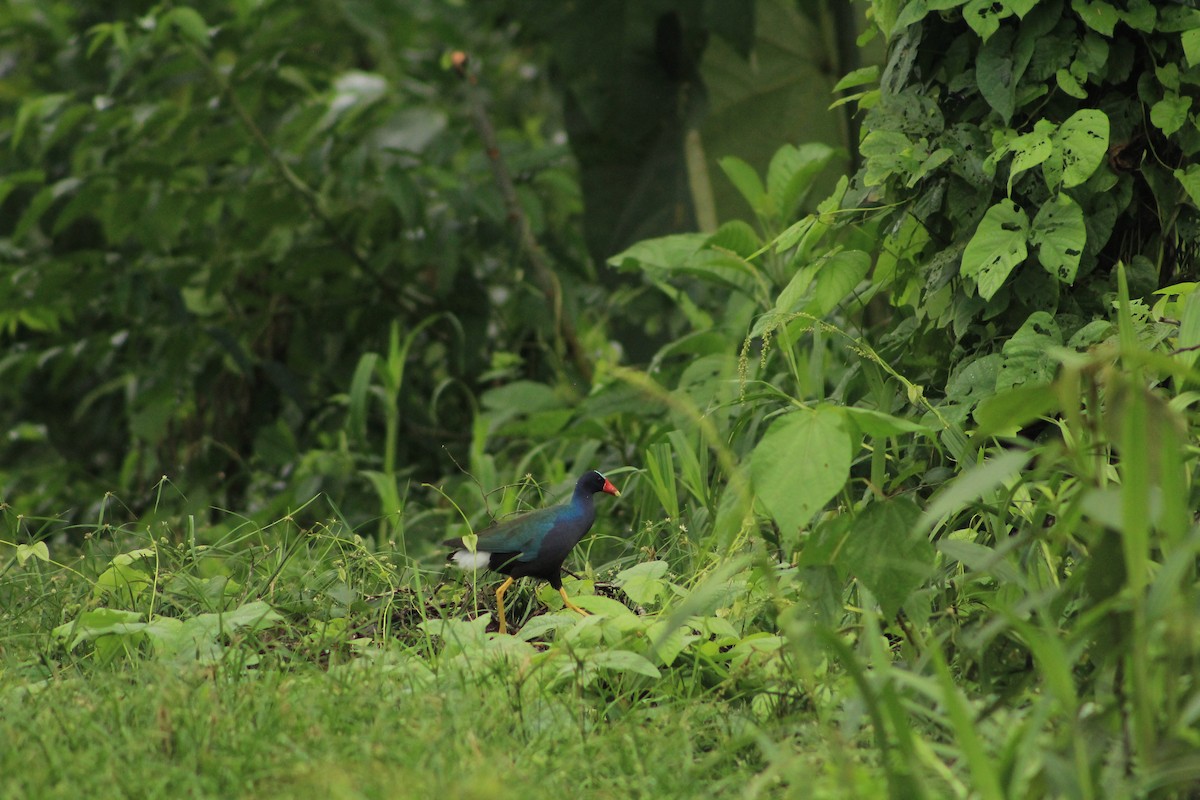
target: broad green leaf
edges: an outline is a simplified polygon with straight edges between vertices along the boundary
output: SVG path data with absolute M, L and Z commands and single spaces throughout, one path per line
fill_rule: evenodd
M 1054 190 L 1060 183 L 1065 188 L 1077 186 L 1088 179 L 1102 162 L 1108 147 L 1110 127 L 1108 118 L 1104 112 L 1096 109 L 1081 109 L 1068 118 L 1052 136 L 1054 154 L 1043 163 L 1043 172 L 1049 187 Z
M 633 612 L 625 605 L 617 600 L 599 595 L 589 594 L 571 595 L 571 601 L 588 612 L 608 617 L 632 616 Z M 561 598 L 557 592 L 552 590 L 552 598 L 558 598 L 561 604 Z M 548 585 L 542 588 L 549 588 Z
M 153 581 L 150 575 L 143 569 L 133 566 L 134 562 L 153 556 L 154 551 L 145 548 L 120 554 L 112 559 L 108 568 L 99 575 L 93 588 L 93 597 L 98 599 L 108 595 L 113 596 L 118 602 L 131 603 L 151 586 Z
M 767 193 L 772 203 L 774 213 L 790 220 L 798 205 L 810 191 L 814 180 L 835 158 L 837 154 L 834 148 L 824 143 L 808 143 L 797 147 L 786 145 L 778 150 L 772 159 L 767 172 Z
M 782 636 L 765 631 L 759 631 L 742 637 L 740 641 L 731 648 L 720 654 L 732 667 L 746 667 L 753 668 L 759 665 L 762 660 L 772 658 L 781 650 L 786 641 Z
M 1173 92 L 1167 92 L 1165 97 L 1151 106 L 1150 119 L 1153 124 L 1169 136 L 1179 131 L 1188 122 L 1188 113 L 1192 105 L 1192 98 L 1188 96 L 1181 96 Z
M 706 246 L 730 251 L 743 258 L 749 257 L 759 249 L 762 243 L 754 229 L 746 222 L 739 220 L 734 220 L 722 224 L 707 240 Z
M 809 215 L 794 223 L 777 236 L 774 243 L 777 252 L 782 252 L 792 247 L 802 240 L 814 225 L 819 224 L 816 216 Z
M 617 574 L 613 580 L 633 602 L 640 604 L 655 604 L 661 601 L 668 589 L 664 576 L 667 572 L 668 566 L 665 561 L 657 560 L 638 564 Z
M 997 391 L 1021 385 L 1034 384 L 1044 385 L 1051 383 L 1057 368 L 1057 362 L 1052 353 L 1052 348 L 1062 346 L 1061 332 L 1053 316 L 1043 310 L 1032 313 L 1002 348 L 1002 360 L 996 382 Z
M 656 656 L 660 663 L 664 666 L 671 666 L 677 658 L 679 654 L 691 644 L 701 638 L 698 634 L 692 633 L 685 627 L 678 627 L 670 628 L 666 621 L 659 621 L 647 628 L 646 635 L 651 643 L 651 654 Z
M 1200 350 L 1194 349 L 1200 346 L 1200 291 L 1193 291 L 1184 302 L 1184 309 L 1180 324 L 1177 346 L 1182 352 L 1175 357 L 1190 366 L 1194 365 L 1200 354 Z
M 758 174 L 749 164 L 738 158 L 729 156 L 719 160 L 718 164 L 755 213 L 763 213 L 765 206 L 766 191 Z
M 853 70 L 841 78 L 833 88 L 836 93 L 847 89 L 869 84 L 874 84 L 878 82 L 880 75 L 880 68 L 877 64 Z
M 16 557 L 19 565 L 23 566 L 31 557 L 48 563 L 50 559 L 48 547 L 44 541 L 40 541 L 29 544 L 21 544 L 17 545 Z
M 482 405 L 490 410 L 516 413 L 526 413 L 563 408 L 564 402 L 550 385 L 533 381 L 520 380 L 484 392 L 481 398 Z
M 1004 436 L 1014 435 L 1023 427 L 1033 421 L 1052 412 L 1057 406 L 1057 395 L 1048 384 L 1029 383 L 999 392 L 981 401 L 972 414 L 979 427 L 975 435 L 979 437 Z
M 1200 64 L 1200 28 L 1183 31 L 1180 35 L 1184 52 L 1188 67 L 1194 67 Z
M 912 420 L 898 417 L 877 410 L 851 406 L 847 406 L 841 409 L 844 414 L 857 429 L 864 434 L 875 437 L 895 436 L 905 433 L 919 433 L 927 435 L 932 433 L 931 429 Z
M 864 279 L 870 268 L 871 260 L 869 253 L 857 250 L 844 250 L 836 253 L 820 264 L 816 275 L 812 301 L 806 310 L 815 316 L 821 317 L 833 310 Z
M 678 268 L 679 272 L 697 277 L 718 285 L 738 290 L 752 297 L 760 286 L 756 268 L 744 259 L 731 252 L 704 248 L 695 254 L 684 264 Z
M 180 7 L 172 9 L 163 16 L 162 21 L 167 24 L 175 26 L 185 39 L 202 48 L 206 48 L 209 43 L 209 31 L 204 19 L 198 12 L 189 7 Z
M 144 627 L 141 612 L 104 608 L 97 608 L 83 613 L 76 619 L 58 626 L 52 630 L 52 637 L 62 640 L 72 637 L 67 646 L 68 650 L 74 649 L 80 643 L 91 640 L 100 636 L 117 634 L 140 633 Z
M 980 93 L 995 112 L 999 114 L 1005 125 L 1009 124 L 1014 112 L 1016 103 L 1016 88 L 1019 77 L 1015 66 L 1012 45 L 1016 32 L 1009 27 L 1001 34 L 993 37 L 980 47 L 976 61 L 976 77 Z M 964 13 L 971 11 L 969 5 Z
M 587 653 L 584 660 L 588 664 L 595 667 L 616 672 L 627 672 L 657 679 L 662 675 L 650 660 L 637 653 L 625 650 L 616 650 L 598 649 Z
M 1179 180 L 1191 200 L 1195 205 L 1200 206 L 1200 165 L 1192 164 L 1183 169 L 1176 169 L 1173 173 L 1174 177 Z
M 1027 256 L 1027 242 L 1029 227 L 1028 217 L 1013 201 L 1006 199 L 989 208 L 963 253 L 961 273 L 976 280 L 980 297 L 988 301 L 1001 288 L 1014 268 L 1023 262 Z
M 970 0 L 963 9 L 963 15 L 965 20 L 985 43 L 999 29 L 1000 21 L 1012 15 L 1012 11 L 1008 4 L 991 0 Z
M 1125 4 L 1127 9 L 1118 12 L 1122 20 L 1132 29 L 1146 33 L 1154 32 L 1157 19 L 1156 9 L 1148 0 L 1130 0 Z
M 627 249 L 608 259 L 608 264 L 617 269 L 628 271 L 639 269 L 647 270 L 672 271 L 680 267 L 705 244 L 709 236 L 699 233 L 673 235 L 640 241 Z
M 1008 149 L 1014 154 L 1008 182 L 1008 194 L 1011 198 L 1014 179 L 1021 173 L 1045 162 L 1053 152 L 1050 136 L 1058 128 L 1054 123 L 1044 120 L 1039 120 L 1031 133 L 1018 136 L 1008 144 Z
M 1068 69 L 1060 69 L 1056 71 L 1055 77 L 1058 87 L 1065 93 L 1072 97 L 1083 100 L 1087 98 L 1087 91 L 1073 75 Z
M 935 556 L 934 550 L 923 532 L 916 530 L 915 525 L 920 516 L 920 508 L 910 499 L 904 496 L 870 504 L 854 519 L 837 559 L 836 566 L 851 573 L 868 588 L 879 603 L 884 617 L 893 618 L 912 592 L 922 585 L 931 572 Z
M 1110 4 L 1101 0 L 1072 0 L 1072 8 L 1084 23 L 1099 33 L 1108 37 L 1112 37 L 1115 26 L 1120 20 L 1119 12 Z
M 982 398 L 991 396 L 995 392 L 996 380 L 1003 357 L 998 353 L 992 353 L 960 364 L 951 373 L 946 389 L 947 398 L 959 402 L 977 402 Z
M 1047 271 L 1061 282 L 1068 285 L 1073 283 L 1086 242 L 1087 234 L 1082 208 L 1067 194 L 1061 193 L 1055 198 L 1045 203 L 1033 220 L 1029 241 L 1036 247 L 1039 261 Z
M 899 175 L 907 185 L 912 176 L 920 169 L 928 154 L 922 150 L 919 143 L 914 143 L 905 133 L 895 130 L 876 129 L 866 134 L 860 146 L 860 153 L 864 159 L 866 168 L 863 181 L 866 186 L 875 186 L 883 184 L 891 175 Z
M 844 426 L 840 410 L 831 406 L 820 406 L 813 410 L 801 410 L 784 415 L 772 424 L 751 455 L 751 477 L 755 492 L 767 510 L 785 532 L 790 533 L 806 526 L 813 516 L 843 488 L 849 476 L 852 441 Z

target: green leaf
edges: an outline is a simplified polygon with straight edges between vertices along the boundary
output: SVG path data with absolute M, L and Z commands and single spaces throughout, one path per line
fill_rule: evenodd
M 821 143 L 808 143 L 798 147 L 786 144 L 776 152 L 771 161 L 767 173 L 767 193 L 771 201 L 774 213 L 785 220 L 791 219 L 798 205 L 806 196 L 811 189 L 815 178 L 835 159 L 837 152 L 831 146 Z
M 1055 152 L 1043 165 L 1043 172 L 1048 186 L 1053 189 L 1059 185 L 1068 188 L 1081 184 L 1089 178 L 1101 163 L 1107 152 L 1110 128 L 1108 118 L 1104 112 L 1096 109 L 1081 109 L 1065 121 L 1051 137 Z
M 1200 165 L 1192 164 L 1185 169 L 1176 169 L 1173 173 L 1174 177 L 1179 180 L 1192 202 L 1200 208 Z
M 850 88 L 877 83 L 880 76 L 880 67 L 877 65 L 866 66 L 854 70 L 844 76 L 837 82 L 833 88 L 833 92 L 839 92 Z
M 349 393 L 349 403 L 348 428 L 351 435 L 361 442 L 366 440 L 368 406 L 371 382 L 379 356 L 375 353 L 364 353 L 360 358 L 352 378 Z
M 728 250 L 743 258 L 747 258 L 756 252 L 761 246 L 761 242 L 753 227 L 741 220 L 734 220 L 722 224 L 708 239 L 705 243 L 707 247 Z
M 1012 11 L 1007 4 L 993 0 L 970 0 L 963 9 L 963 16 L 967 23 L 985 43 L 999 28 L 1000 21 L 1012 15 Z
M 1181 40 L 1188 67 L 1194 67 L 1200 64 L 1200 28 L 1195 28 L 1181 32 Z
M 1011 198 L 1014 179 L 1019 174 L 1043 163 L 1052 155 L 1054 149 L 1050 139 L 1057 126 L 1046 120 L 1038 120 L 1032 132 L 1018 136 L 1007 145 L 1014 157 L 1010 170 L 1007 192 Z
M 202 16 L 192 8 L 186 7 L 179 7 L 171 10 L 163 16 L 162 21 L 177 28 L 183 37 L 200 47 L 205 48 L 209 45 L 209 33 L 208 28 Z
M 1004 284 L 1012 270 L 1026 259 L 1029 222 L 1025 212 L 1012 201 L 1006 199 L 989 208 L 963 253 L 961 271 L 962 275 L 976 278 L 980 298 L 990 300 Z
M 72 637 L 70 642 L 66 645 L 68 650 L 72 650 L 79 644 L 101 636 L 119 634 L 140 633 L 144 627 L 141 612 L 104 608 L 98 608 L 83 613 L 73 621 L 62 624 L 53 629 L 52 636 L 57 639 L 62 640 Z
M 585 660 L 590 666 L 616 672 L 627 672 L 637 674 L 656 679 L 660 677 L 661 673 L 653 663 L 640 654 L 625 650 L 617 650 L 597 649 L 588 653 Z
M 766 191 L 758 174 L 749 164 L 738 158 L 730 156 L 719 160 L 718 164 L 756 214 L 764 213 L 765 205 Z
M 1077 99 L 1087 99 L 1087 91 L 1071 73 L 1068 69 L 1058 69 L 1055 74 L 1056 83 L 1061 90 L 1068 95 Z
M 614 268 L 626 271 L 638 269 L 653 271 L 673 271 L 684 263 L 702 247 L 708 239 L 707 235 L 699 233 L 689 233 L 644 240 L 609 258 L 607 263 Z
M 23 566 L 31 557 L 48 563 L 50 559 L 48 547 L 44 541 L 40 541 L 29 544 L 21 544 L 17 545 L 16 557 L 19 565 Z
M 1012 48 L 1015 32 L 1011 29 L 1006 29 L 1002 35 L 995 36 L 980 47 L 976 61 L 976 79 L 980 93 L 995 112 L 999 114 L 1005 125 L 1009 124 L 1015 109 L 1016 101 L 1016 88 L 1019 77 L 1015 66 Z
M 599 595 L 589 594 L 571 596 L 572 602 L 587 611 L 601 616 L 610 617 L 633 616 L 634 612 L 625 605 L 617 600 Z M 561 596 L 554 591 L 550 599 L 557 598 L 561 601 Z M 549 589 L 548 585 L 542 587 Z
M 1028 583 L 1020 571 L 1013 565 L 1009 559 L 1000 557 L 995 550 L 984 545 L 966 539 L 948 538 L 939 541 L 935 549 L 974 572 L 989 574 L 1001 582 L 1025 588 Z
M 833 310 L 845 297 L 851 293 L 866 276 L 870 268 L 871 258 L 868 253 L 858 250 L 844 250 L 834 254 L 819 264 L 816 274 L 812 301 L 806 310 L 815 316 L 821 317 Z
M 1050 413 L 1058 404 L 1054 390 L 1047 384 L 1031 383 L 1011 388 L 984 399 L 975 409 L 973 416 L 978 425 L 975 436 L 982 437 L 1015 435 L 1020 429 L 1034 420 Z
M 667 583 L 663 579 L 667 572 L 668 566 L 665 561 L 657 560 L 638 564 L 617 574 L 613 580 L 633 602 L 645 605 L 658 603 L 668 590 Z
M 813 516 L 843 488 L 849 476 L 852 441 L 845 428 L 840 410 L 831 406 L 820 406 L 813 410 L 803 410 L 786 414 L 772 424 L 751 455 L 751 480 L 758 497 L 782 529 L 789 533 L 806 526 Z
M 650 626 L 645 633 L 651 644 L 651 652 L 663 666 L 671 666 L 681 652 L 694 642 L 700 640 L 701 636 L 690 632 L 684 627 L 670 627 L 664 619 Z
M 1020 473 L 1035 455 L 1034 451 L 1013 449 L 1006 451 L 959 475 L 935 496 L 923 513 L 918 528 L 927 531 L 945 517 L 962 511 L 969 505 L 986 496 Z
M 1045 203 L 1034 218 L 1029 238 L 1030 243 L 1037 247 L 1039 261 L 1047 271 L 1061 282 L 1068 285 L 1073 283 L 1086 242 L 1087 234 L 1082 208 L 1067 194 L 1061 192 L 1056 198 Z
M 868 505 L 854 520 L 837 559 L 836 566 L 851 573 L 869 589 L 879 603 L 883 616 L 893 618 L 912 592 L 922 585 L 931 572 L 935 557 L 934 549 L 923 533 L 914 528 L 920 516 L 920 508 L 908 497 L 898 497 Z
M 1072 0 L 1072 8 L 1084 23 L 1099 33 L 1107 37 L 1112 37 L 1115 26 L 1120 20 L 1119 12 L 1111 5 L 1103 0 Z
M 991 353 L 964 363 L 960 362 L 951 373 L 946 389 L 947 398 L 960 402 L 977 402 L 981 399 L 992 395 L 995 391 L 996 379 L 1003 357 L 998 353 Z
M 848 406 L 842 409 L 843 413 L 858 430 L 865 435 L 876 437 L 896 436 L 905 433 L 919 433 L 927 435 L 932 433 L 931 429 L 912 420 L 898 417 L 877 410 L 852 406 Z
M 1192 105 L 1192 98 L 1188 96 L 1181 96 L 1173 92 L 1167 92 L 1164 98 L 1153 105 L 1150 114 L 1151 122 L 1167 135 L 1171 135 L 1179 131 L 1188 121 L 1188 113 Z
M 1058 364 L 1052 354 L 1052 348 L 1062 346 L 1061 332 L 1053 316 L 1044 311 L 1037 311 L 1030 314 L 1022 325 L 1004 345 L 1002 349 L 1003 358 L 996 380 L 996 390 L 1027 384 L 1048 384 L 1054 377 Z

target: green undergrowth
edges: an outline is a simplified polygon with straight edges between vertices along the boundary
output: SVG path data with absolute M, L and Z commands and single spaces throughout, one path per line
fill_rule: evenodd
M 395 658 L 377 663 L 295 671 L 179 668 L 154 664 L 131 671 L 105 671 L 56 679 L 38 691 L 6 691 L 0 731 L 8 744 L 0 755 L 6 797 L 207 797 L 498 797 L 519 785 L 526 797 L 556 797 L 582 792 L 592 796 L 687 796 L 697 784 L 711 785 L 714 795 L 735 796 L 743 766 L 758 768 L 764 760 L 752 723 L 718 703 L 641 704 L 608 719 L 582 707 L 570 693 L 519 698 L 520 692 L 502 681 L 466 681 L 451 673 L 431 682 L 413 679 Z
M 326 522 L 303 529 L 290 519 L 263 528 L 241 520 L 225 535 L 204 545 L 205 531 L 160 529 L 155 536 L 105 524 L 89 529 L 78 547 L 4 543 L 0 588 L 0 734 L 11 745 L 0 757 L 6 796 L 179 796 L 365 797 L 406 796 L 493 797 L 518 783 L 526 796 L 694 796 L 697 785 L 713 796 L 742 796 L 749 776 L 758 796 L 775 796 L 796 784 L 836 798 L 848 774 L 871 797 L 883 780 L 876 770 L 852 769 L 874 759 L 869 749 L 829 752 L 843 735 L 804 696 L 798 663 L 774 625 L 780 579 L 795 567 L 740 558 L 712 568 L 686 586 L 670 565 L 635 546 L 664 534 L 649 527 L 626 543 L 643 557 L 584 570 L 565 584 L 591 617 L 553 609 L 557 593 L 513 592 L 513 617 L 523 625 L 512 637 L 495 634 L 491 582 L 445 578 L 436 564 L 413 561 Z M 837 692 L 823 663 L 802 684 L 831 697 Z M 31 524 L 4 510 L 9 530 Z

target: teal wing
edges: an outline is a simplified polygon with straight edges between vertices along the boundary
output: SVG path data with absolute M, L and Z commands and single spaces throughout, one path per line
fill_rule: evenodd
M 563 511 L 563 507 L 551 507 L 531 512 L 500 523 L 479 533 L 476 551 L 492 553 L 516 553 L 518 561 L 530 561 L 536 558 L 541 543 L 549 532 L 558 524 Z

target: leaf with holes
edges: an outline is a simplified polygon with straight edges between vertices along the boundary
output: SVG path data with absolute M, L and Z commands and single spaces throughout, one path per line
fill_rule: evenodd
M 1076 186 L 1086 181 L 1100 165 L 1107 151 L 1110 131 L 1109 119 L 1104 112 L 1096 109 L 1082 109 L 1067 119 L 1051 137 L 1055 152 L 1043 165 L 1043 172 L 1048 186 L 1053 189 L 1061 185 L 1064 189 Z
M 1011 198 L 1014 179 L 1021 173 L 1045 162 L 1055 152 L 1050 138 L 1057 126 L 1046 120 L 1039 120 L 1031 133 L 1018 136 L 1009 145 L 1009 149 L 1013 154 L 1013 160 L 1010 170 L 1007 191 Z
M 1029 240 L 1037 249 L 1039 261 L 1047 271 L 1064 284 L 1073 284 L 1087 237 L 1086 227 L 1082 208 L 1069 196 L 1064 193 L 1044 204 L 1034 219 Z
M 1031 313 L 1019 330 L 1002 347 L 1002 359 L 995 383 L 996 392 L 1024 385 L 1048 385 L 1054 377 L 1059 362 L 1050 354 L 1062 344 L 1061 330 L 1053 317 L 1043 310 Z
M 1002 286 L 1013 269 L 1027 258 L 1028 216 L 1012 201 L 1006 199 L 989 208 L 963 253 L 961 273 L 976 280 L 980 297 L 988 301 Z
M 985 43 L 996 32 L 1000 25 L 1000 21 L 1012 15 L 1012 11 L 1007 4 L 994 2 L 994 0 L 970 0 L 963 9 L 963 16 L 966 21 Z

